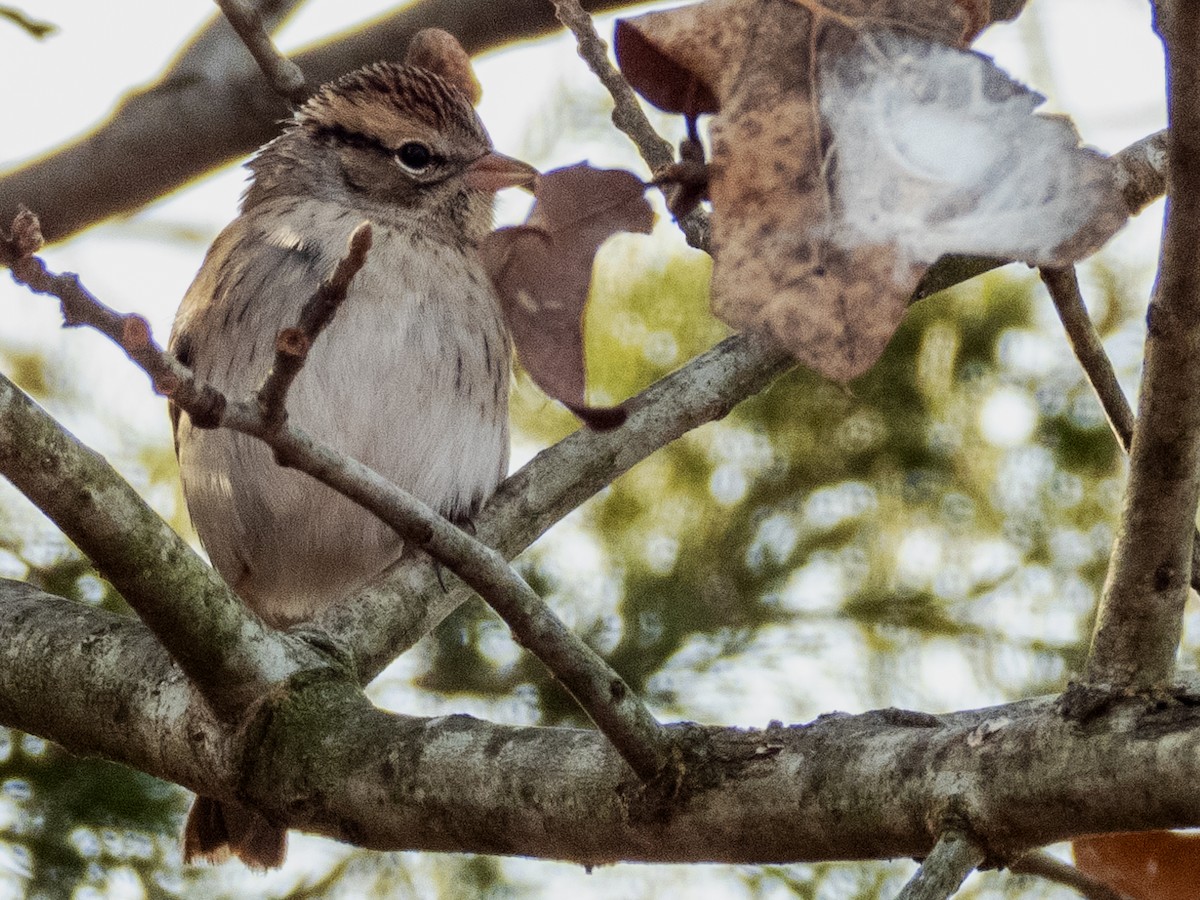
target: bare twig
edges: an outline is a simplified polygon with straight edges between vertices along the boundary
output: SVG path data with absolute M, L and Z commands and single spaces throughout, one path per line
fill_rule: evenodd
M 552 0 L 558 21 L 575 35 L 579 54 L 610 94 L 614 102 L 612 120 L 615 126 L 632 140 L 645 162 L 654 173 L 674 163 L 676 155 L 671 145 L 657 133 L 646 116 L 635 94 L 625 79 L 608 58 L 607 46 L 597 34 L 590 15 L 582 8 L 577 0 Z M 690 246 L 707 250 L 709 237 L 709 222 L 703 211 L 697 208 L 679 219 L 678 223 Z
M 272 366 L 256 393 L 258 411 L 266 428 L 279 428 L 287 418 L 286 397 L 294 380 L 304 366 L 313 342 L 331 321 L 346 297 L 350 283 L 365 263 L 372 241 L 372 230 L 369 222 L 363 222 L 355 229 L 349 240 L 347 253 L 338 263 L 334 270 L 302 308 L 297 326 L 282 330 L 277 337 L 276 352 Z
M 43 40 L 58 30 L 58 26 L 48 22 L 35 20 L 20 10 L 9 6 L 0 6 L 0 18 L 10 21 L 25 31 L 36 40 Z
M 1193 51 L 1200 39 L 1200 28 L 1190 4 L 1164 0 L 1157 5 L 1156 24 L 1164 41 L 1168 63 L 1168 102 L 1170 129 L 1168 155 L 1170 195 L 1158 278 L 1149 311 L 1143 381 L 1123 509 L 1085 673 L 1090 685 L 1147 690 L 1168 680 L 1174 669 L 1188 589 L 1193 549 L 1194 519 L 1200 494 L 1200 270 L 1195 263 L 1196 246 L 1200 246 L 1200 58 Z
M 1126 896 L 1084 873 L 1077 868 L 1043 851 L 1036 851 L 1023 855 L 1007 867 L 1012 873 L 1034 875 L 1072 888 L 1087 900 L 1129 900 Z
M 606 45 L 597 34 L 590 15 L 581 8 L 577 0 L 552 0 L 557 20 L 572 32 L 576 38 L 579 54 L 610 94 L 615 104 L 612 116 L 613 124 L 631 139 L 653 172 L 675 162 L 674 147 L 657 133 L 645 115 L 636 96 L 624 78 L 609 60 Z
M 897 896 L 896 900 L 946 900 L 954 895 L 970 873 L 983 862 L 985 855 L 981 847 L 957 830 L 944 832 L 918 870 Z
M 664 769 L 671 756 L 667 733 L 609 665 L 555 616 L 531 587 L 509 566 L 501 554 L 484 545 L 375 472 L 288 424 L 280 406 L 293 373 L 267 379 L 271 394 L 265 401 L 258 395 L 233 403 L 200 379 L 154 342 L 143 320 L 114 313 L 81 288 L 76 277 L 50 275 L 37 257 L 23 256 L 12 262 L 14 276 L 37 292 L 57 295 L 71 324 L 91 324 L 126 351 L 182 409 L 203 417 L 204 427 L 226 427 L 258 438 L 271 447 L 281 464 L 306 472 L 371 511 L 408 541 L 456 573 L 482 596 L 512 629 L 515 639 L 541 660 L 575 698 L 639 776 L 649 780 Z M 352 237 L 346 258 L 306 304 L 300 335 L 310 328 L 314 339 L 336 308 L 338 284 L 342 292 L 366 255 L 370 232 L 359 227 Z M 14 236 L 4 243 L 4 254 L 12 256 L 15 248 L 36 246 L 25 234 L 36 229 L 36 217 L 14 230 Z M 273 414 L 270 421 L 262 413 L 264 406 Z M 134 330 L 127 327 L 130 320 L 141 323 Z M 37 276 L 32 282 L 23 276 L 28 271 Z M 131 349 L 129 334 L 137 332 Z
M 215 0 L 275 91 L 293 104 L 301 104 L 307 97 L 309 92 L 303 72 L 297 64 L 283 56 L 274 45 L 256 8 L 246 0 Z
M 1135 424 L 1135 415 L 1123 391 L 1082 298 L 1075 269 L 1071 267 L 1064 269 L 1042 269 L 1040 274 L 1056 307 L 1073 349 L 1094 389 L 1117 439 L 1127 454 L 1131 449 Z M 1200 528 L 1193 531 L 1190 585 L 1200 593 Z
M 1067 267 L 1059 269 L 1040 269 L 1039 274 L 1050 294 L 1076 356 L 1096 393 L 1117 439 L 1127 453 L 1132 444 L 1135 421 L 1134 411 L 1124 393 L 1083 300 L 1075 268 Z
M 6 238 L 0 235 L 0 265 L 8 265 L 14 279 L 36 293 L 59 298 L 66 327 L 88 326 L 102 333 L 119 346 L 150 377 L 156 391 L 195 411 L 199 420 L 205 422 L 220 418 L 224 397 L 209 386 L 197 384 L 190 376 L 190 372 L 171 355 L 163 353 L 153 342 L 148 322 L 140 315 L 119 313 L 105 305 L 83 287 L 74 273 L 54 274 L 49 272 L 40 258 L 34 255 L 43 245 L 38 218 L 28 210 L 22 210 L 13 221 L 11 235 Z

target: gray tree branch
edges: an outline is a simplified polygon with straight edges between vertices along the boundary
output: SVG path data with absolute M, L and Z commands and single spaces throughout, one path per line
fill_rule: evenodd
M 950 830 L 942 834 L 918 870 L 897 896 L 895 900 L 947 900 L 955 894 L 969 875 L 984 861 L 985 855 L 983 848 L 960 831 Z
M 80 443 L 6 378 L 0 374 L 0 471 L 71 538 L 134 608 L 222 716 L 236 717 L 271 685 L 292 672 L 280 637 L 251 614 L 213 569 L 203 562 L 98 454 Z
M 378 711 L 363 696 L 355 680 L 338 662 L 309 651 L 302 677 L 266 699 L 244 729 L 231 730 L 215 718 L 150 632 L 141 623 L 55 597 L 18 583 L 0 580 L 0 721 L 84 753 L 97 753 L 215 797 L 253 804 L 278 822 L 372 848 L 515 854 L 596 864 L 618 861 L 755 863 L 927 856 L 935 842 L 929 823 L 957 821 L 996 855 L 1010 855 L 1087 832 L 1200 826 L 1200 722 L 1194 685 L 1166 704 L 1126 698 L 1081 728 L 1061 716 L 1052 698 L 937 716 L 891 709 L 855 716 L 827 715 L 807 725 L 753 730 L 673 725 L 683 756 L 682 779 L 667 792 L 643 787 L 599 732 L 573 729 L 502 726 L 464 716 L 417 719 Z
M 1195 263 L 1196 248 L 1200 245 L 1200 28 L 1194 4 L 1163 1 L 1157 5 L 1156 25 L 1165 45 L 1168 64 L 1168 206 L 1159 273 L 1149 309 L 1143 384 L 1130 457 L 1130 472 L 1121 517 L 1085 675 L 1091 684 L 1148 689 L 1169 679 L 1174 668 L 1191 571 L 1194 525 L 1200 488 L 1200 270 Z
M 268 32 L 268 25 L 250 0 L 215 0 L 268 81 L 277 94 L 292 103 L 301 103 L 309 94 L 303 73 L 296 64 L 282 55 L 274 45 Z

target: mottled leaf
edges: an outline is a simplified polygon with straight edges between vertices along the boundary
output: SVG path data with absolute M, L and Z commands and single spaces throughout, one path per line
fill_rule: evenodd
M 544 392 L 563 403 L 592 428 L 618 427 L 626 416 L 622 408 L 597 408 L 586 406 L 583 314 L 589 291 L 593 260 L 600 245 L 609 237 L 621 231 L 650 232 L 654 215 L 643 195 L 645 185 L 630 173 L 617 170 L 600 170 L 581 164 L 540 175 L 535 193 L 535 202 L 525 225 L 500 229 L 489 235 L 480 248 L 481 255 L 500 296 L 521 363 Z
M 617 23 L 617 58 L 634 88 L 660 108 L 689 115 L 712 112 L 709 193 L 712 202 L 713 308 L 718 316 L 735 327 L 768 329 L 801 360 L 834 380 L 847 381 L 866 371 L 883 352 L 928 264 L 944 253 L 971 253 L 1059 266 L 1090 254 L 1119 228 L 1126 217 L 1104 157 L 1079 148 L 1075 129 L 1064 119 L 1032 115 L 1041 98 L 1010 80 L 983 56 L 960 49 L 994 18 L 1015 15 L 1022 3 L 981 0 L 795 0 L 709 0 Z

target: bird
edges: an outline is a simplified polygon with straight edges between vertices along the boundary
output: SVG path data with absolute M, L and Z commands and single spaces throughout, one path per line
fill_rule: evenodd
M 237 399 L 247 395 L 262 381 L 272 361 L 278 332 L 295 324 L 301 308 L 345 253 L 349 236 L 363 221 L 372 225 L 373 245 L 334 319 L 316 339 L 287 399 L 288 421 L 377 471 L 452 521 L 467 521 L 507 474 L 510 340 L 498 298 L 475 250 L 492 225 L 493 194 L 502 187 L 531 185 L 537 173 L 531 166 L 496 152 L 474 106 L 479 94 L 466 53 L 448 33 L 429 29 L 415 37 L 403 64 L 379 61 L 321 86 L 247 165 L 251 176 L 237 216 L 216 238 L 177 313 L 168 347 L 200 380 Z M 200 428 L 175 406 L 171 412 L 183 491 L 191 521 L 213 565 L 245 603 L 271 626 L 283 628 L 306 622 L 363 586 L 401 556 L 403 544 L 397 534 L 366 510 L 305 474 L 278 466 L 266 444 L 231 430 Z M 184 829 L 184 861 L 223 861 L 232 853 L 254 868 L 278 867 L 286 854 L 286 831 L 254 810 L 198 796 Z

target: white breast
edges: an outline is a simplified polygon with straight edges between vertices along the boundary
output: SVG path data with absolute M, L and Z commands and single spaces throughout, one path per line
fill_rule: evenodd
M 287 403 L 292 423 L 376 470 L 444 515 L 467 516 L 490 494 L 506 470 L 508 452 L 507 403 L 510 351 L 496 298 L 473 253 L 376 224 L 373 247 L 341 310 L 314 346 Z M 180 423 L 180 459 L 189 511 L 215 566 L 264 617 L 279 622 L 305 619 L 364 583 L 398 557 L 402 544 L 393 532 L 364 510 L 303 474 L 278 467 L 263 444 L 225 431 L 199 431 Z M 196 372 L 236 396 L 252 388 L 266 371 L 278 329 L 294 324 L 300 307 L 343 252 L 357 217 L 333 215 L 314 200 L 289 206 L 285 214 L 266 213 L 234 243 L 230 255 L 252 251 L 257 242 L 294 252 L 253 298 L 239 295 L 254 288 L 252 276 L 205 309 L 180 322 L 194 335 L 240 312 L 241 321 L 228 340 L 197 348 Z M 222 255 L 214 252 L 205 265 L 221 265 Z

